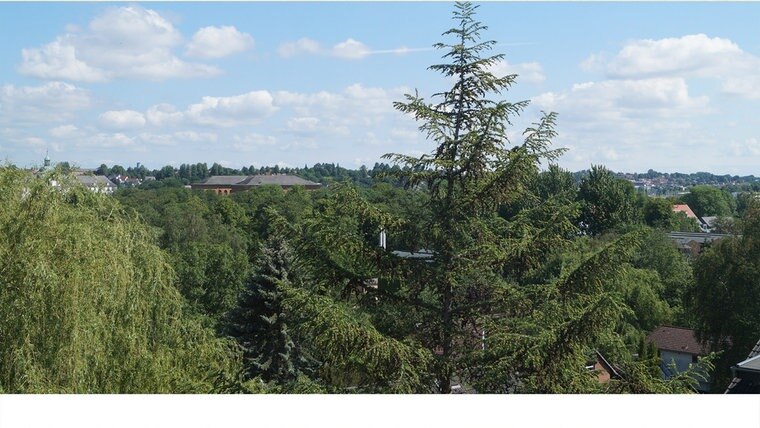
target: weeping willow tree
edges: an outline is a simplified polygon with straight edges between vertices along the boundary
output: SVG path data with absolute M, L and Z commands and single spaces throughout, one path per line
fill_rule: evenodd
M 175 286 L 175 276 L 164 253 L 154 244 L 155 238 L 139 220 L 126 214 L 113 198 L 88 191 L 71 179 L 53 172 L 39 178 L 12 168 L 0 168 L 0 386 L 5 392 L 42 393 L 169 393 L 212 392 L 220 385 L 236 383 L 241 358 L 229 342 L 217 338 L 197 320 L 186 314 L 184 301 Z

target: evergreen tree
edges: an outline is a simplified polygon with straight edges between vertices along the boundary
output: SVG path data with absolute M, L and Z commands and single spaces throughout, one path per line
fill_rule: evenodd
M 281 385 L 291 383 L 297 379 L 299 372 L 305 365 L 298 352 L 289 332 L 287 317 L 283 307 L 283 293 L 280 289 L 280 284 L 289 282 L 290 256 L 289 251 L 282 241 L 272 239 L 261 250 L 255 273 L 249 280 L 244 291 L 241 295 L 238 306 L 231 315 L 227 329 L 229 334 L 237 340 L 244 350 L 246 378 L 260 377 L 267 382 L 274 381 Z
M 438 312 L 429 327 L 430 347 L 439 351 L 436 377 L 439 392 L 448 393 L 457 368 L 456 361 L 465 349 L 454 349 L 465 336 L 471 320 L 477 318 L 478 302 L 471 299 L 472 294 L 489 295 L 495 291 L 493 285 L 498 272 L 493 272 L 493 266 L 502 265 L 509 250 L 499 238 L 497 229 L 504 226 L 494 214 L 495 207 L 514 201 L 524 195 L 528 177 L 536 173 L 540 160 L 555 158 L 561 151 L 549 150 L 549 141 L 554 135 L 555 114 L 546 114 L 536 126 L 526 130 L 524 144 L 510 148 L 507 132 L 511 119 L 527 106 L 527 102 L 494 101 L 486 97 L 507 91 L 516 79 L 516 75 L 497 77 L 490 72 L 490 67 L 503 59 L 503 55 L 482 56 L 495 45 L 495 41 L 480 41 L 480 33 L 488 28 L 473 18 L 477 6 L 468 3 L 457 3 L 453 16 L 458 25 L 443 34 L 455 37 L 453 44 L 437 43 L 436 48 L 447 50 L 443 57 L 451 62 L 431 66 L 430 69 L 456 81 L 451 89 L 436 95 L 437 103 L 430 104 L 416 94 L 407 96 L 407 101 L 395 103 L 396 108 L 422 122 L 420 129 L 439 146 L 434 153 L 417 158 L 398 154 L 386 155 L 390 159 L 409 168 L 398 172 L 412 186 L 425 183 L 430 193 L 433 218 L 426 228 L 429 232 L 420 243 L 435 251 L 435 262 L 418 286 L 433 294 Z

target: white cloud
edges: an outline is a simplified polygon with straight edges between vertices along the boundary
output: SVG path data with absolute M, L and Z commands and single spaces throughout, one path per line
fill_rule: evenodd
M 275 146 L 278 142 L 276 138 L 273 136 L 254 133 L 250 133 L 243 135 L 235 135 L 233 138 L 234 143 L 232 145 L 233 149 L 250 152 L 259 149 L 263 146 Z
M 575 84 L 570 91 L 544 93 L 533 99 L 533 108 L 559 112 L 558 131 L 560 136 L 553 142 L 560 147 L 573 147 L 564 159 L 570 159 L 572 169 L 587 168 L 590 163 L 603 163 L 615 170 L 662 168 L 661 160 L 682 156 L 691 147 L 712 145 L 712 137 L 700 127 L 699 117 L 712 113 L 707 96 L 691 96 L 685 78 L 659 77 L 637 80 L 611 80 Z
M 742 50 L 734 43 L 727 39 L 719 38 L 710 38 L 703 34 L 698 34 L 674 38 L 638 40 L 628 43 L 607 66 L 607 70 L 610 76 L 617 78 L 624 78 L 692 73 L 703 74 L 710 74 L 727 65 L 730 59 L 735 59 L 743 54 Z
M 489 71 L 497 77 L 502 77 L 507 75 L 516 74 L 518 75 L 517 82 L 539 83 L 544 82 L 546 78 L 544 74 L 542 66 L 539 63 L 535 62 L 512 64 L 509 63 L 505 60 L 501 60 L 492 66 Z
M 218 68 L 204 64 L 184 62 L 171 53 L 182 41 L 182 36 L 169 21 L 160 16 L 157 12 L 137 6 L 128 7 L 111 8 L 91 21 L 86 31 L 70 31 L 41 47 L 22 49 L 22 63 L 19 67 L 19 72 L 25 75 L 47 79 L 61 79 L 90 82 L 106 81 L 118 78 L 129 78 L 159 80 L 177 77 L 189 78 L 214 76 L 221 72 Z
M 108 80 L 105 71 L 91 66 L 77 57 L 77 50 L 70 42 L 71 36 L 64 36 L 40 48 L 22 49 L 22 62 L 18 71 L 22 74 L 47 79 L 62 79 L 86 82 L 100 82 Z
M 40 86 L 28 87 L 17 87 L 13 85 L 5 85 L 0 88 L 0 123 L 8 121 L 17 122 L 26 122 L 43 123 L 52 121 L 57 122 L 69 119 L 73 116 L 75 111 L 87 109 L 92 105 L 90 94 L 86 90 L 67 83 L 59 82 L 50 82 Z
M 137 136 L 141 142 L 151 145 L 173 146 L 183 144 L 187 145 L 189 143 L 211 143 L 217 141 L 217 135 L 214 133 L 207 133 L 191 131 L 179 131 L 181 132 L 167 133 L 153 133 L 145 132 L 141 133 Z
M 53 128 L 48 131 L 50 135 L 56 138 L 65 139 L 69 139 L 79 135 L 79 128 L 73 125 L 69 124 L 70 125 L 64 125 Z
M 322 53 L 323 49 L 319 42 L 308 38 L 302 38 L 293 42 L 286 42 L 281 44 L 278 49 L 278 53 L 281 57 L 288 58 L 299 55 L 306 54 L 316 55 Z
M 297 117 L 290 119 L 287 123 L 287 127 L 291 130 L 297 132 L 312 132 L 316 130 L 320 123 L 320 119 L 313 117 Z
M 179 144 L 172 134 L 160 134 L 146 133 L 142 133 L 138 135 L 139 140 L 150 145 L 167 146 L 173 146 Z
M 716 79 L 722 82 L 722 91 L 752 99 L 760 99 L 760 76 L 757 71 L 760 67 L 760 58 L 743 50 L 734 42 L 726 38 L 709 37 L 703 33 L 675 38 L 636 40 L 629 42 L 610 60 L 606 60 L 604 55 L 592 55 L 580 65 L 586 69 L 604 69 L 609 77 L 616 79 L 637 79 L 653 77 L 677 77 L 684 78 L 695 77 Z
M 226 97 L 215 97 L 207 96 L 202 98 L 201 102 L 189 106 L 185 116 L 195 123 L 204 125 L 223 126 L 232 126 L 255 122 L 273 113 L 277 110 L 273 102 L 273 96 L 267 91 L 253 91 L 241 95 Z
M 146 119 L 142 113 L 132 110 L 122 110 L 118 111 L 109 111 L 102 113 L 99 117 L 100 124 L 108 128 L 117 130 L 141 128 L 146 124 Z
M 575 84 L 569 92 L 555 93 L 551 92 L 542 94 L 533 99 L 533 103 L 545 110 L 559 111 L 572 120 L 579 119 L 620 120 L 650 117 L 663 118 L 678 116 L 684 117 L 707 112 L 708 100 L 706 96 L 694 97 L 690 95 L 685 80 L 680 78 L 652 78 L 640 80 L 612 80 Z
M 359 84 L 352 84 L 340 92 L 295 93 L 284 91 L 275 93 L 275 105 L 291 108 L 298 115 L 304 117 L 316 117 L 326 124 L 325 129 L 340 127 L 373 126 L 384 121 L 389 116 L 397 117 L 401 116 L 393 107 L 393 102 L 402 98 L 408 88 L 396 88 L 390 89 L 366 87 Z
M 401 47 L 393 49 L 377 50 L 370 49 L 367 45 L 352 38 L 347 39 L 334 45 L 330 49 L 326 48 L 319 42 L 309 38 L 302 38 L 296 41 L 282 43 L 278 49 L 278 53 L 281 57 L 288 58 L 300 55 L 320 55 L 352 60 L 357 59 L 362 59 L 370 55 L 383 54 L 390 54 L 403 55 L 411 52 L 426 51 L 431 48 L 413 48 Z
M 78 147 L 92 147 L 105 148 L 128 147 L 133 147 L 137 145 L 134 137 L 131 137 L 123 133 L 111 133 L 99 132 L 87 136 L 77 140 L 76 145 Z
M 174 125 L 179 123 L 184 119 L 184 113 L 177 111 L 176 107 L 169 104 L 164 103 L 152 106 L 147 111 L 145 115 L 148 123 L 157 126 Z
M 180 131 L 173 134 L 177 139 L 181 141 L 196 142 L 215 142 L 218 138 L 217 134 L 214 133 L 204 132 L 184 131 Z
M 254 44 L 254 38 L 249 34 L 241 32 L 233 26 L 228 26 L 216 27 L 210 26 L 202 28 L 195 33 L 191 41 L 187 46 L 186 55 L 195 57 L 206 58 L 219 58 L 242 52 L 253 48 Z
M 760 141 L 756 138 L 747 138 L 741 143 L 733 143 L 732 146 L 734 150 L 734 156 L 760 156 Z
M 360 59 L 365 57 L 371 53 L 370 49 L 364 44 L 351 38 L 350 38 L 333 46 L 330 52 L 332 56 L 347 59 Z

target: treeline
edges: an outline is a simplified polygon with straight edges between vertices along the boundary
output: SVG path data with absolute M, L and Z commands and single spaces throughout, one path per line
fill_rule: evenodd
M 683 186 L 702 185 L 718 185 L 745 184 L 749 185 L 758 184 L 758 179 L 753 175 L 742 176 L 726 174 L 722 175 L 716 175 L 708 172 L 684 173 L 664 173 L 650 169 L 645 173 L 618 173 L 618 176 L 635 180 L 646 179 L 655 179 L 662 178 L 667 180 L 670 184 Z
M 238 169 L 224 167 L 215 162 L 210 167 L 205 163 L 197 163 L 195 164 L 182 164 L 177 168 L 167 165 L 159 169 L 150 170 L 142 165 L 125 168 L 120 165 L 110 166 L 103 164 L 95 170 L 94 174 L 111 177 L 121 175 L 143 180 L 147 177 L 153 177 L 158 181 L 175 179 L 177 184 L 188 184 L 198 182 L 212 176 L 288 174 L 298 176 L 305 179 L 325 184 L 332 182 L 349 181 L 361 186 L 370 186 L 377 182 L 394 182 L 388 177 L 393 173 L 398 172 L 401 168 L 397 165 L 392 166 L 385 163 L 375 163 L 372 169 L 363 166 L 358 169 L 347 169 L 333 163 L 317 163 L 311 167 L 295 168 L 275 166 L 265 166 L 259 167 L 251 166 Z
M 158 180 L 177 178 L 184 184 L 196 183 L 211 176 L 288 174 L 321 183 L 349 181 L 360 186 L 370 186 L 377 181 L 388 182 L 389 178 L 403 168 L 398 165 L 392 165 L 385 163 L 375 163 L 371 169 L 365 166 L 354 169 L 346 168 L 334 163 L 317 163 L 310 167 L 306 165 L 301 168 L 273 166 L 230 168 L 214 163 L 209 167 L 207 163 L 200 162 L 195 164 L 181 164 L 178 169 L 171 165 L 151 170 L 142 165 L 124 168 L 120 165 L 110 166 L 103 164 L 95 170 L 94 174 L 107 176 L 124 175 L 141 179 L 151 176 Z M 632 180 L 664 178 L 668 182 L 661 187 L 676 189 L 686 187 L 706 185 L 713 186 L 729 192 L 760 192 L 760 182 L 753 175 L 745 176 L 718 175 L 702 172 L 689 174 L 677 173 L 660 173 L 650 169 L 648 173 L 628 173 L 612 172 L 618 178 Z M 572 172 L 573 181 L 578 182 L 591 173 L 590 170 Z M 68 162 L 62 162 L 66 169 L 70 169 Z

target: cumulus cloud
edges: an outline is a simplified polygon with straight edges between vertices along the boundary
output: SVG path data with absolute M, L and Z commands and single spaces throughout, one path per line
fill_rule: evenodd
M 77 31 L 73 28 L 42 47 L 22 49 L 22 63 L 19 67 L 19 72 L 25 75 L 47 79 L 62 79 L 74 81 L 95 82 L 107 81 L 118 78 L 128 78 L 160 80 L 177 77 L 205 77 L 217 75 L 221 72 L 218 68 L 204 64 L 185 62 L 175 56 L 172 52 L 182 41 L 182 36 L 170 22 L 152 10 L 133 5 L 128 7 L 110 8 L 92 20 L 86 30 Z
M 727 39 L 715 37 L 711 38 L 703 34 L 685 36 L 678 38 L 667 38 L 656 40 L 636 40 L 629 43 L 614 57 L 607 67 L 607 71 L 611 77 L 624 78 L 692 73 L 701 74 L 710 74 L 728 65 L 728 61 L 742 55 L 743 51 L 734 43 Z
M 254 47 L 254 38 L 249 34 L 240 32 L 233 26 L 228 26 L 216 27 L 210 26 L 199 29 L 194 35 L 191 41 L 187 46 L 186 55 L 194 57 L 205 58 L 219 58 L 243 52 Z
M 170 104 L 163 103 L 157 105 L 151 106 L 147 111 L 145 115 L 147 122 L 155 126 L 175 125 L 180 123 L 184 117 L 184 113 L 177 111 L 176 107 Z
M 305 117 L 315 117 L 332 127 L 352 127 L 356 125 L 371 126 L 378 124 L 389 116 L 398 117 L 399 113 L 394 109 L 392 103 L 402 98 L 408 88 L 394 88 L 390 89 L 367 87 L 360 84 L 352 84 L 340 92 L 296 93 L 285 91 L 275 93 L 275 105 L 292 108 L 297 115 Z
M 725 92 L 753 99 L 760 99 L 760 75 L 756 72 L 760 67 L 760 58 L 743 50 L 734 42 L 726 38 L 710 37 L 704 34 L 697 34 L 674 38 L 635 40 L 627 43 L 615 56 L 608 60 L 602 55 L 594 55 L 582 63 L 582 69 L 603 69 L 609 77 L 615 79 L 639 79 L 653 77 L 680 77 L 684 78 L 695 77 L 716 79 L 722 82 L 722 88 Z
M 572 168 L 587 168 L 590 162 L 603 162 L 614 169 L 646 168 L 655 167 L 652 157 L 657 153 L 657 157 L 670 158 L 677 155 L 676 144 L 683 150 L 689 145 L 698 145 L 710 142 L 707 133 L 701 132 L 695 119 L 712 112 L 708 97 L 692 95 L 684 78 L 658 77 L 638 80 L 609 80 L 576 84 L 568 91 L 543 93 L 533 99 L 533 105 L 543 110 L 559 112 L 559 136 L 555 142 L 561 146 L 574 147 L 568 156 L 573 163 Z
M 501 60 L 492 66 L 489 71 L 498 77 L 514 74 L 518 74 L 518 82 L 539 83 L 543 82 L 546 78 L 541 64 L 534 62 L 511 64 L 505 60 Z
M 20 87 L 12 85 L 5 85 L 0 88 L 0 122 L 26 122 L 43 123 L 52 121 L 57 122 L 70 119 L 76 111 L 90 108 L 92 101 L 89 92 L 71 84 L 60 82 L 50 82 L 40 86 Z
M 322 53 L 322 48 L 319 42 L 308 38 L 303 38 L 292 42 L 286 42 L 281 44 L 278 49 L 278 54 L 284 58 L 288 58 L 299 55 L 305 54 L 309 54 L 313 55 Z
M 77 139 L 76 144 L 77 147 L 113 148 L 122 147 L 132 147 L 136 146 L 136 139 L 123 133 L 115 133 L 97 132 L 92 134 L 87 135 L 80 139 Z
M 690 95 L 686 81 L 681 78 L 652 78 L 639 80 L 610 80 L 575 84 L 570 91 L 560 93 L 548 92 L 534 98 L 533 102 L 543 109 L 560 111 L 579 119 L 597 118 L 602 119 L 620 119 L 653 116 L 663 117 L 684 116 L 707 112 L 708 98 L 704 96 L 695 97 Z
M 351 38 L 350 38 L 333 46 L 330 52 L 332 56 L 347 59 L 360 59 L 365 57 L 371 53 L 370 49 L 364 44 Z
M 166 133 L 159 133 L 143 132 L 136 136 L 139 141 L 148 145 L 173 146 L 191 143 L 212 143 L 217 141 L 217 135 L 214 133 L 210 133 L 190 131 L 178 131 L 180 132 Z
M 263 146 L 275 146 L 278 141 L 274 136 L 258 134 L 259 133 L 248 133 L 243 135 L 235 135 L 233 138 L 234 143 L 232 145 L 233 148 L 239 150 L 248 152 L 259 149 Z
M 302 38 L 296 41 L 285 42 L 280 45 L 278 49 L 278 54 L 284 58 L 289 58 L 300 55 L 319 55 L 351 60 L 362 59 L 370 55 L 383 54 L 395 54 L 402 55 L 411 52 L 431 50 L 428 48 L 413 48 L 401 47 L 393 49 L 378 50 L 372 49 L 365 44 L 350 37 L 344 41 L 338 43 L 329 48 L 325 47 L 319 42 L 309 38 Z
M 200 103 L 190 105 L 184 116 L 193 122 L 202 125 L 223 126 L 232 126 L 249 123 L 253 123 L 273 113 L 277 110 L 274 104 L 272 95 L 267 91 L 252 91 L 245 94 L 227 97 L 213 97 L 209 96 L 203 97 Z
M 68 124 L 70 125 L 64 125 L 53 128 L 49 130 L 49 134 L 55 138 L 64 139 L 69 139 L 75 137 L 79 134 L 79 128 L 74 125 Z
M 147 123 L 145 117 L 142 113 L 132 110 L 122 110 L 118 111 L 109 111 L 102 113 L 99 117 L 99 121 L 104 127 L 117 130 L 141 128 Z

